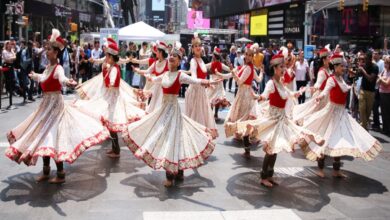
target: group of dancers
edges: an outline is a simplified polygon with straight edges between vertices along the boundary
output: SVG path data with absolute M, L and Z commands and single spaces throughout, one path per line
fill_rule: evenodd
M 43 174 L 36 179 L 40 182 L 47 180 L 51 183 L 65 183 L 64 162 L 73 163 L 85 150 L 110 138 L 113 146 L 106 155 L 114 159 L 120 157 L 120 148 L 118 140 L 121 136 L 132 153 L 153 169 L 164 169 L 166 173 L 165 187 L 170 187 L 184 179 L 184 169 L 196 168 L 204 164 L 215 148 L 214 140 L 219 136 L 215 122 L 219 108 L 230 106 L 224 125 L 226 137 L 233 136 L 244 141 L 244 157 L 249 159 L 251 142 L 262 143 L 265 154 L 261 174 L 261 184 L 267 187 L 272 187 L 278 183 L 272 177 L 277 154 L 283 151 L 292 152 L 299 146 L 309 160 L 318 161 L 318 175 L 324 177 L 324 156 L 334 157 L 334 176 L 341 177 L 345 176 L 340 171 L 340 157 L 346 155 L 372 160 L 381 149 L 381 144 L 347 114 L 344 107 L 349 86 L 343 81 L 344 66 L 342 56 L 336 53 L 330 56 L 330 51 L 322 51 L 323 66 L 320 70 L 318 80 L 312 90 L 316 90 L 311 101 L 297 106 L 294 100 L 306 90 L 293 91 L 287 87 L 294 76 L 294 72 L 286 69 L 287 56 L 283 51 L 272 57 L 270 71 L 273 76 L 267 83 L 264 92 L 260 95 L 255 94 L 251 86 L 253 79 L 261 83 L 262 75 L 258 76 L 252 63 L 254 53 L 253 46 L 247 45 L 245 53 L 245 65 L 238 69 L 221 64 L 221 50 L 214 48 L 212 62 L 206 65 L 202 59 L 202 41 L 196 34 L 192 41 L 193 57 L 190 62 L 190 71 L 182 71 L 179 67 L 185 51 L 177 41 L 169 55 L 167 45 L 163 42 L 153 43 L 152 50 L 157 59 L 137 60 L 133 59 L 121 60 L 117 43 L 110 38 L 107 39 L 105 57 L 92 62 L 102 63 L 102 73 L 80 85 L 73 80 L 65 77 L 63 68 L 57 61 L 65 44 L 58 30 L 53 29 L 47 49 L 47 56 L 50 63 L 42 74 L 31 73 L 30 77 L 40 83 L 44 93 L 42 103 L 27 119 L 7 134 L 10 145 L 6 150 L 6 156 L 19 163 L 23 162 L 27 165 L 35 165 L 39 156 L 43 158 Z M 147 84 L 143 90 L 134 89 L 121 79 L 119 64 L 127 61 L 150 64 L 147 70 L 133 69 L 147 78 Z M 227 100 L 222 80 L 233 78 L 239 87 L 237 95 L 232 104 Z M 64 85 L 76 88 L 80 99 L 63 101 L 61 89 Z M 182 112 L 177 99 L 182 83 L 190 84 L 185 97 L 185 113 Z M 57 174 L 54 178 L 50 178 L 50 157 L 56 162 Z

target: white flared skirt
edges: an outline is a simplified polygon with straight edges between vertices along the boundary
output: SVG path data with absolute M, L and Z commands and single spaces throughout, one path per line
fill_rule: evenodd
M 136 157 L 142 160 L 153 169 L 157 169 L 162 168 L 171 173 L 176 173 L 180 170 L 191 168 L 195 168 L 201 166 L 214 150 L 215 145 L 212 141 L 211 131 L 202 125 L 198 123 L 181 113 L 180 107 L 177 101 L 177 96 L 173 95 L 164 95 L 162 106 L 140 120 L 129 125 L 123 134 L 124 139 L 130 149 Z
M 42 101 L 37 109 L 25 120 L 15 128 L 10 131 L 7 135 L 10 145 L 6 151 L 6 156 L 19 163 L 23 162 L 28 165 L 35 165 L 38 157 L 42 157 L 47 156 L 52 158 L 57 162 L 64 162 L 73 163 L 85 150 L 94 145 L 101 143 L 109 137 L 109 131 L 101 123 L 98 116 L 77 107 L 70 102 L 64 102 L 63 98 L 60 92 L 44 93 Z

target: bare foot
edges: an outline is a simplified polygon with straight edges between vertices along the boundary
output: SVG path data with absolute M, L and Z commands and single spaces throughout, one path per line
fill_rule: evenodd
M 119 158 L 120 156 L 120 154 L 117 154 L 113 152 L 109 153 L 106 154 L 106 155 L 111 158 Z
M 242 155 L 242 157 L 244 157 L 246 159 L 250 159 L 251 157 L 251 156 L 249 151 L 245 151 Z
M 316 175 L 322 178 L 326 177 L 325 176 L 325 174 L 323 170 L 323 169 L 319 169 L 316 173 Z
M 112 154 L 113 152 L 113 150 L 111 149 L 109 150 L 108 151 L 107 149 L 106 154 Z
M 340 171 L 333 171 L 333 177 L 340 178 L 347 178 L 347 175 L 346 175 Z
M 268 188 L 272 188 L 273 186 L 273 184 L 267 179 L 263 179 L 260 181 L 261 185 L 262 185 Z
M 51 179 L 48 181 L 48 182 L 52 184 L 61 184 L 65 182 L 65 178 L 61 178 L 55 177 Z
M 173 181 L 169 180 L 165 180 L 164 182 L 164 186 L 168 188 L 173 186 Z
M 39 176 L 36 180 L 36 182 L 42 182 L 48 180 L 50 176 L 48 175 L 43 175 Z
M 276 181 L 275 180 L 273 177 L 269 177 L 271 178 L 268 178 L 268 181 L 272 183 L 274 185 L 278 185 L 280 184 Z

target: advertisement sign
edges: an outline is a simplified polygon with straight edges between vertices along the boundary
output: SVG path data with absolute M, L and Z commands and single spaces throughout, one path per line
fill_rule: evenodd
M 121 17 L 121 12 L 120 1 L 118 0 L 108 0 L 108 2 L 110 5 L 111 11 L 111 15 L 114 17 Z
M 210 12 L 210 17 L 214 18 L 215 17 L 219 17 L 229 15 L 240 14 L 251 10 L 264 8 L 265 7 L 281 4 L 291 3 L 291 0 L 209 0 Z
M 165 11 L 165 0 L 152 0 L 152 11 Z
M 304 8 L 302 7 L 296 7 L 294 8 L 290 8 L 285 10 L 285 17 L 284 30 L 284 34 L 299 34 L 303 32 L 303 28 L 304 17 L 300 15 L 304 14 Z
M 305 45 L 304 50 L 304 58 L 308 60 L 314 57 L 314 51 L 316 48 L 316 46 L 314 45 Z
M 54 8 L 54 15 L 57 17 L 67 17 L 72 16 L 71 8 L 66 7 L 61 5 L 55 5 L 53 6 Z
M 267 15 L 267 10 L 262 10 L 255 14 L 252 14 L 251 18 L 250 19 L 250 35 L 253 36 L 266 36 L 267 34 L 267 20 L 268 22 Z
M 103 45 L 105 43 L 104 40 L 105 38 L 109 37 L 113 38 L 116 42 L 118 45 L 119 41 L 119 34 L 118 36 L 119 29 L 117 28 L 101 28 L 100 31 L 100 45 Z
M 271 36 L 278 36 L 283 35 L 284 25 L 284 10 L 277 10 L 275 11 L 270 11 L 268 14 L 268 35 Z
M 203 16 L 203 12 L 201 11 L 191 11 L 187 13 L 187 25 L 188 29 L 206 29 L 210 28 L 210 19 L 204 19 Z

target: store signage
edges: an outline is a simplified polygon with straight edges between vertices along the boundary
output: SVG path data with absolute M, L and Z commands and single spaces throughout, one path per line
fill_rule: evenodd
M 304 13 L 303 7 L 289 7 L 291 8 L 285 10 L 285 15 L 284 30 L 284 34 L 300 34 L 302 30 L 303 26 L 303 22 L 304 22 L 302 14 Z
M 5 14 L 10 15 L 23 15 L 24 13 L 24 1 L 16 1 L 18 2 L 8 4 L 4 4 L 6 5 L 6 9 Z
M 300 33 L 301 31 L 300 27 L 285 27 L 284 29 L 284 33 L 286 34 L 293 33 Z
M 113 38 L 116 42 L 118 45 L 119 39 L 119 29 L 117 28 L 101 28 L 100 31 L 100 45 L 104 45 L 104 39 L 107 39 L 109 37 Z
M 268 35 L 283 35 L 284 21 L 284 10 L 278 10 L 276 11 L 272 11 L 268 13 Z
M 81 13 L 80 11 L 79 16 L 79 20 L 85 22 L 91 22 L 91 15 L 86 13 Z
M 267 10 L 263 9 L 265 10 L 258 11 L 251 14 L 250 23 L 250 35 L 253 36 L 266 36 L 267 34 Z
M 72 14 L 71 9 L 60 5 L 54 5 L 54 13 L 56 17 L 64 17 L 71 16 Z

